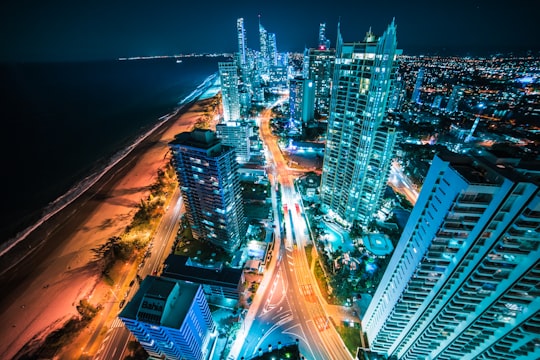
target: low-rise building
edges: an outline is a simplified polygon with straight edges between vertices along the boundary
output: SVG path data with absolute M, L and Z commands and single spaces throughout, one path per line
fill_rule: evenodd
M 215 305 L 233 308 L 237 303 L 243 290 L 243 285 L 245 280 L 243 270 L 224 266 L 222 263 L 209 266 L 203 265 L 186 256 L 172 254 L 165 259 L 164 267 L 161 276 L 170 278 L 193 282 L 201 285 L 209 303 Z

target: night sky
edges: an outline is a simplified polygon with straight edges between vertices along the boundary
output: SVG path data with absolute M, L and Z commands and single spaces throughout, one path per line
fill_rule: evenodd
M 335 45 L 337 23 L 340 18 L 344 41 L 361 41 L 369 27 L 379 36 L 394 17 L 397 25 L 398 46 L 407 54 L 431 53 L 465 55 L 481 55 L 497 51 L 521 51 L 529 49 L 536 51 L 540 50 L 540 31 L 537 25 L 539 5 L 533 0 L 504 1 L 500 0 L 388 0 L 384 1 L 346 0 L 304 0 L 240 1 L 212 0 L 187 2 L 179 0 L 131 0 L 93 0 L 89 1 L 63 0 L 42 1 L 6 0 L 0 7 L 0 61 L 59 61 L 113 59 L 119 57 L 165 55 L 187 53 L 236 52 L 236 19 L 243 16 L 247 32 L 248 47 L 259 50 L 257 34 L 258 14 L 267 31 L 276 33 L 278 51 L 302 51 L 304 47 L 316 47 L 319 22 L 327 22 L 327 38 Z

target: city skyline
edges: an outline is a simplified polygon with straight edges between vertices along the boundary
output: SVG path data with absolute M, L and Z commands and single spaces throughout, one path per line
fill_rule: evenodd
M 126 349 L 128 329 L 150 355 L 192 359 L 251 358 L 294 341 L 304 358 L 315 359 L 439 359 L 443 360 L 504 357 L 525 360 L 538 353 L 540 238 L 540 167 L 539 163 L 540 93 L 538 82 L 540 57 L 477 58 L 407 55 L 403 45 L 399 17 L 373 12 L 369 21 L 387 24 L 386 32 L 358 18 L 340 19 L 334 36 L 331 21 L 306 14 L 286 30 L 268 17 L 234 16 L 209 3 L 211 11 L 189 10 L 208 19 L 183 35 L 205 46 L 214 44 L 197 35 L 202 26 L 215 30 L 213 38 L 234 55 L 231 62 L 206 57 L 131 61 L 102 61 L 102 65 L 132 66 L 142 63 L 168 63 L 181 68 L 193 61 L 215 61 L 214 72 L 191 93 L 189 103 L 162 117 L 163 122 L 151 130 L 77 198 L 66 205 L 65 219 L 53 218 L 43 241 L 38 231 L 20 246 L 25 258 L 5 271 L 6 284 L 17 284 L 7 297 L 3 322 L 11 325 L 6 348 L 19 347 L 30 338 L 29 326 L 39 325 L 32 314 L 50 313 L 47 322 L 85 308 L 100 311 L 99 324 L 60 350 L 77 356 L 114 359 L 118 349 Z M 307 51 L 283 55 L 295 41 L 293 34 L 314 40 L 304 44 Z M 117 199 L 113 194 L 139 194 L 141 188 L 146 200 Z M 224 281 L 215 281 L 220 271 L 230 268 L 234 273 Z M 283 14 L 304 5 L 274 6 Z M 137 32 L 129 34 L 140 50 L 150 38 L 136 44 Z M 272 15 L 283 24 L 289 24 L 288 16 Z M 89 222 L 88 213 L 107 216 Z M 156 184 L 146 184 L 155 172 L 158 165 Z M 153 13 L 147 12 L 145 26 L 150 27 Z M 214 15 L 228 24 L 210 23 Z M 404 8 L 389 2 L 387 11 Z M 459 3 L 446 13 L 460 12 Z M 216 311 L 214 299 L 225 306 Z M 87 47 L 86 56 L 100 47 Z M 86 76 L 87 61 L 79 64 Z M 95 22 L 96 39 L 102 26 Z M 485 0 L 472 5 L 482 9 Z M 441 33 L 417 32 L 435 37 Z M 71 64 L 51 64 L 66 69 Z M 35 354 L 48 352 L 45 345 Z M 145 162 L 148 171 L 136 167 Z M 91 290 L 76 289 L 82 283 Z M 336 50 L 325 54 L 326 45 Z M 5 355 L 18 349 L 0 350 Z M 81 120 L 72 115 L 70 124 Z M 371 7 L 363 3 L 365 15 Z M 21 64 L 4 64 L 15 69 Z
M 345 38 L 360 38 L 371 28 L 374 33 L 381 33 L 386 25 L 394 18 L 400 34 L 399 46 L 405 54 L 438 53 L 445 55 L 482 55 L 486 53 L 529 50 L 538 51 L 540 47 L 534 25 L 534 13 L 509 3 L 480 0 L 475 2 L 460 1 L 449 4 L 419 1 L 412 4 L 392 1 L 379 5 L 361 1 L 353 5 L 341 0 L 330 5 L 322 2 L 264 2 L 260 4 L 239 3 L 235 5 L 212 1 L 206 2 L 204 6 L 167 1 L 157 6 L 149 3 L 137 2 L 108 4 L 97 2 L 82 4 L 60 1 L 52 3 L 12 3 L 3 5 L 0 29 L 3 34 L 1 61 L 72 61 L 114 59 L 119 57 L 172 55 L 183 53 L 224 53 L 237 51 L 237 40 L 234 32 L 225 31 L 236 23 L 237 18 L 244 18 L 248 48 L 259 49 L 257 36 L 258 18 L 267 30 L 276 34 L 280 51 L 297 52 L 316 45 L 319 24 L 325 22 L 327 37 L 334 46 L 337 34 L 337 23 L 341 21 L 341 32 Z

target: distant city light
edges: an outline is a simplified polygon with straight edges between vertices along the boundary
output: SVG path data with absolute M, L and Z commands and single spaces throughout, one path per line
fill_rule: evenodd
M 535 80 L 535 78 L 530 76 L 527 76 L 517 79 L 518 82 L 525 84 L 533 83 Z

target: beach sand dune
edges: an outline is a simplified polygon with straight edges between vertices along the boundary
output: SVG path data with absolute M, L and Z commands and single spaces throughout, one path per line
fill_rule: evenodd
M 200 117 L 210 99 L 205 99 L 194 103 L 181 114 L 172 118 L 146 138 L 87 191 L 33 232 L 8 255 L 13 256 L 21 252 L 29 255 L 0 278 L 0 337 L 0 359 L 13 359 L 21 348 L 32 339 L 41 339 L 72 316 L 77 314 L 76 306 L 81 299 L 90 298 L 92 303 L 99 303 L 99 297 L 105 297 L 107 290 L 100 280 L 100 268 L 96 263 L 92 250 L 112 236 L 120 235 L 131 220 L 141 199 L 147 198 L 149 186 L 157 179 L 157 170 L 164 167 L 169 160 L 168 142 L 174 139 L 175 134 L 191 130 Z M 10 267 L 9 258 L 4 257 L 0 262 L 2 269 Z

